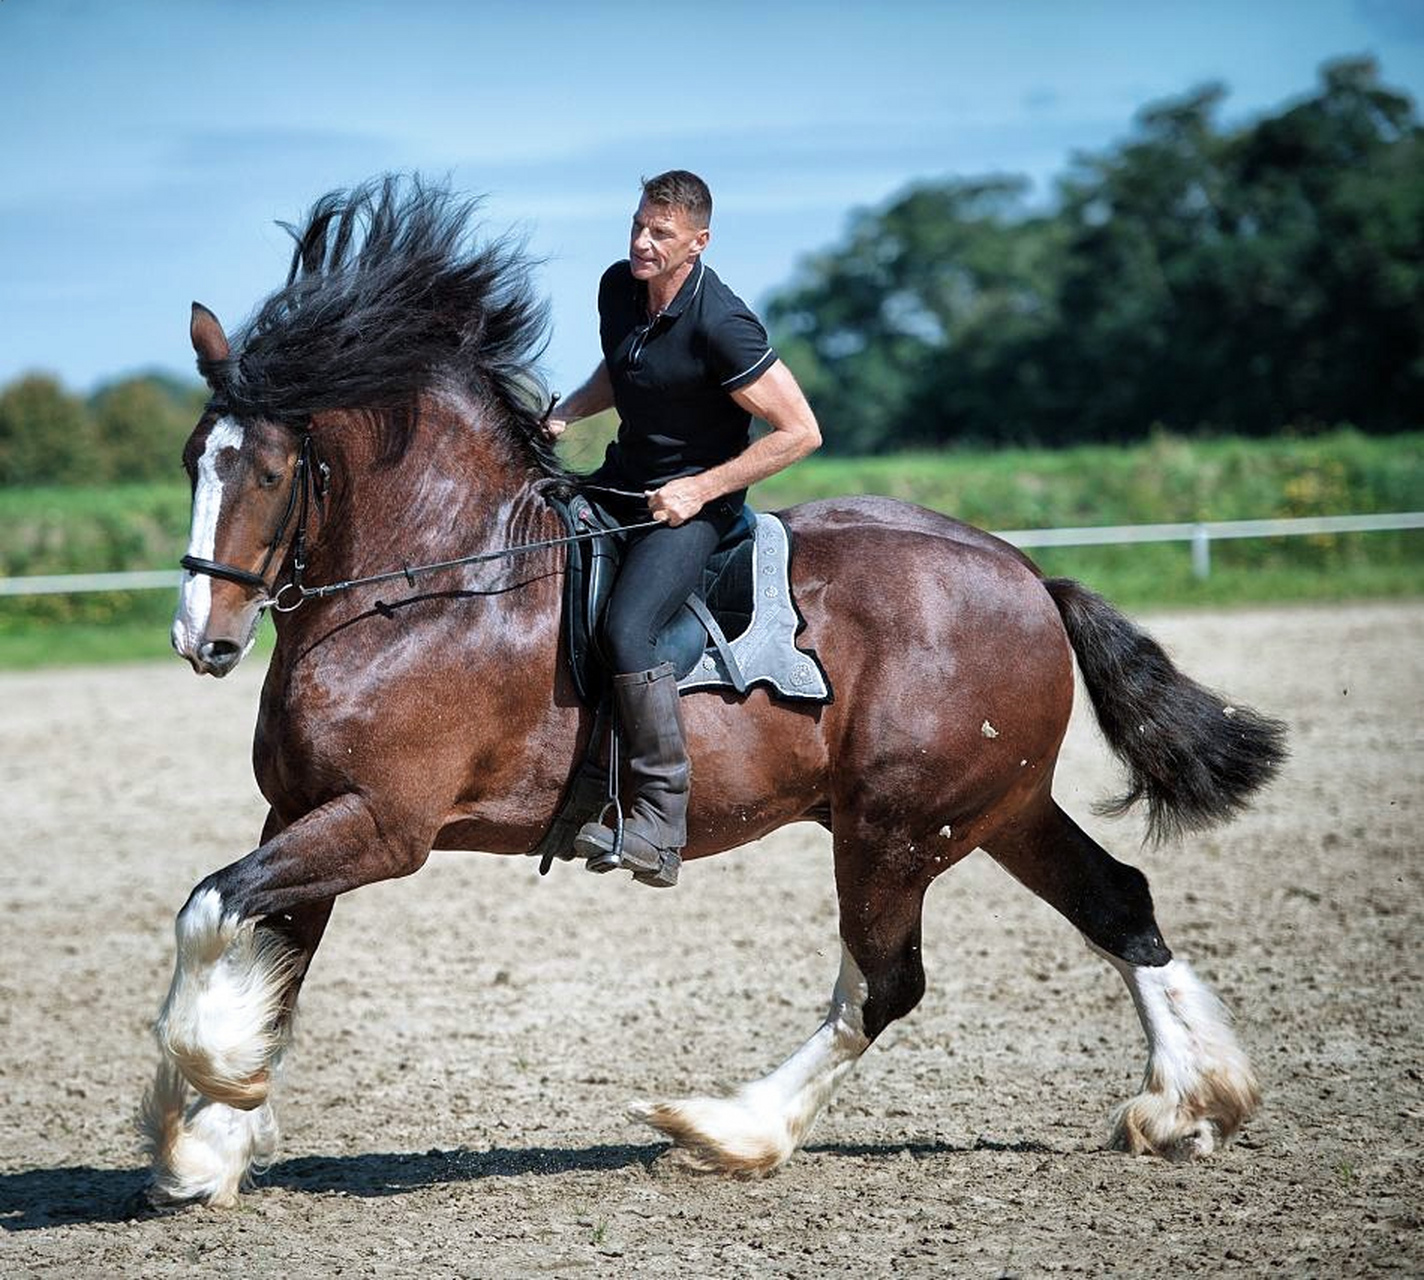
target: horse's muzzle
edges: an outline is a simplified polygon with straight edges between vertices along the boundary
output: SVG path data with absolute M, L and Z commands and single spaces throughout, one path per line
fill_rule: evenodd
M 243 653 L 242 646 L 230 640 L 220 639 L 206 642 L 199 647 L 196 658 L 190 658 L 195 670 L 201 674 L 206 673 L 221 678 L 230 672 L 239 662 Z

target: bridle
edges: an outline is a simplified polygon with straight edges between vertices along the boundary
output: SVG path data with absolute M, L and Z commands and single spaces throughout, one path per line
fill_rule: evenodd
M 262 563 L 256 571 L 249 571 L 238 566 L 185 554 L 179 564 L 191 573 L 200 573 L 260 590 L 265 594 L 261 606 L 286 613 L 298 607 L 308 595 L 302 581 L 306 565 L 306 531 L 312 500 L 323 501 L 327 493 L 330 471 L 326 463 L 317 458 L 311 432 L 305 429 L 301 434 L 294 474 L 286 505 L 272 536 Z M 283 546 L 287 531 L 296 515 L 296 529 L 292 540 L 293 564 L 291 579 L 275 589 L 268 583 L 267 574 Z M 289 592 L 295 592 L 295 600 L 283 605 L 283 597 Z
M 324 503 L 329 486 L 330 468 L 317 457 L 311 432 L 303 429 L 287 503 L 275 529 L 261 565 L 256 571 L 191 555 L 184 555 L 179 562 L 185 570 L 260 590 L 265 594 L 258 608 L 290 613 L 307 601 L 329 597 L 357 587 L 402 579 L 413 588 L 418 577 L 442 570 L 491 561 L 596 538 L 609 533 L 624 533 L 655 527 L 663 522 L 652 520 L 596 528 L 588 531 L 420 565 L 403 564 L 401 568 L 313 587 L 305 585 L 307 523 L 313 502 Z M 279 586 L 268 582 L 267 574 L 282 547 L 295 515 L 291 577 Z M 595 485 L 582 486 L 633 497 L 644 496 Z

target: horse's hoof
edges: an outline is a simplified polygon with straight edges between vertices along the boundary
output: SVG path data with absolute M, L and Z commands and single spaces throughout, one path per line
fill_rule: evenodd
M 154 1184 L 150 1183 L 135 1191 L 122 1202 L 125 1218 L 132 1220 L 138 1220 L 172 1216 L 203 1203 L 201 1198 L 172 1199 L 163 1194 Z
M 742 1178 L 762 1178 L 772 1173 L 789 1159 L 796 1145 L 790 1134 L 744 1104 L 740 1097 L 722 1098 L 697 1097 L 662 1103 L 632 1102 L 627 1109 L 628 1116 L 659 1131 L 674 1144 L 663 1157 L 688 1171 Z

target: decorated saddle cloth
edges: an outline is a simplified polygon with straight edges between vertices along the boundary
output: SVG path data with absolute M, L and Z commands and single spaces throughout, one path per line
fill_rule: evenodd
M 681 692 L 721 688 L 743 693 L 760 684 L 780 699 L 825 704 L 833 699 L 829 681 L 815 651 L 798 649 L 794 639 L 804 625 L 790 592 L 790 535 L 778 517 L 744 508 L 740 519 L 719 545 L 704 571 L 702 583 L 662 632 L 657 643 L 658 661 L 673 663 Z M 583 494 L 549 498 L 571 534 L 594 535 L 568 545 L 563 624 L 575 685 L 583 702 L 596 708 L 603 700 L 610 678 L 599 649 L 600 626 L 622 554 L 622 539 L 609 530 L 615 522 Z

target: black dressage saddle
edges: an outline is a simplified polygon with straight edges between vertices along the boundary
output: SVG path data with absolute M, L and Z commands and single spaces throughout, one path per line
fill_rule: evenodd
M 747 688 L 731 645 L 752 623 L 754 609 L 753 586 L 756 513 L 744 506 L 738 519 L 713 552 L 699 586 L 661 632 L 656 645 L 657 663 L 671 662 L 680 682 L 707 656 L 714 653 L 739 693 Z M 608 688 L 609 672 L 601 644 L 601 622 L 623 553 L 623 537 L 614 531 L 618 522 L 583 493 L 548 497 L 571 535 L 593 535 L 568 544 L 563 625 L 574 683 L 582 701 L 597 708 Z
M 804 625 L 790 593 L 790 533 L 776 515 L 758 516 L 745 506 L 741 516 L 719 545 L 704 570 L 701 583 L 662 632 L 656 645 L 658 662 L 672 662 L 683 694 L 696 689 L 731 689 L 742 695 L 755 685 L 765 686 L 773 697 L 799 704 L 825 704 L 834 700 L 829 680 L 814 650 L 798 648 L 796 638 Z M 601 622 L 622 556 L 623 540 L 610 516 L 584 494 L 562 488 L 545 494 L 576 541 L 568 542 L 562 625 L 578 697 L 597 714 L 584 760 L 570 779 L 561 806 L 532 855 L 540 857 L 540 872 L 546 874 L 555 859 L 570 860 L 576 856 L 574 839 L 582 823 L 600 814 L 613 793 L 607 763 L 601 752 L 610 713 L 611 675 L 600 645 Z

